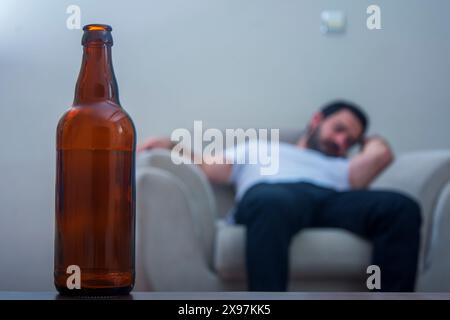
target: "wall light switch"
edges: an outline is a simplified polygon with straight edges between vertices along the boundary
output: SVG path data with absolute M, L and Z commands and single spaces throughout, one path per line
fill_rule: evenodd
M 346 17 L 344 12 L 342 11 L 323 11 L 321 14 L 321 26 L 320 28 L 322 33 L 326 34 L 333 33 L 344 33 L 346 28 Z

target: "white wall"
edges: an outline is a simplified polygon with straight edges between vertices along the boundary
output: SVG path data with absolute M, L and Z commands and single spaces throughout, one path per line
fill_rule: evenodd
M 70 106 L 81 59 L 81 31 L 66 30 L 66 6 L 77 3 L 82 9 L 82 24 L 98 22 L 112 24 L 115 42 L 113 57 L 123 105 L 134 119 L 140 139 L 150 134 L 167 134 L 177 127 L 191 127 L 194 120 L 202 120 L 211 127 L 265 126 L 276 127 L 303 127 L 313 111 L 325 102 L 338 97 L 350 99 L 364 106 L 372 117 L 372 131 L 386 135 L 398 153 L 419 149 L 450 148 L 450 89 L 450 0 L 396 0 L 304 0 L 162 0 L 140 1 L 48 1 L 2 0 L 0 4 L 0 238 L 0 290 L 52 289 L 52 266 L 53 240 L 55 150 L 55 127 L 64 110 Z M 348 14 L 348 32 L 341 36 L 328 37 L 319 33 L 319 14 L 323 9 L 342 9 Z M 366 7 L 374 3 L 381 6 L 383 31 L 369 31 L 366 27 Z

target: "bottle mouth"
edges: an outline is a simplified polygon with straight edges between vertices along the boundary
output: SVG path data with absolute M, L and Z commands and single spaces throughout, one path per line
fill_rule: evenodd
M 112 27 L 108 25 L 102 24 L 88 24 L 90 25 L 85 25 L 83 28 L 84 31 L 112 31 Z
M 108 25 L 102 24 L 91 24 L 83 26 L 84 33 L 82 39 L 82 46 L 99 46 L 108 45 L 113 46 L 113 41 L 111 33 L 112 27 Z

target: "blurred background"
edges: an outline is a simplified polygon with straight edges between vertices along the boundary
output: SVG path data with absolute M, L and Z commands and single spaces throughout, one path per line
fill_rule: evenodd
M 78 5 L 81 10 L 81 24 L 104 23 L 113 26 L 113 59 L 122 105 L 134 120 L 140 142 L 148 135 L 168 135 L 177 127 L 191 128 L 194 120 L 203 120 L 205 126 L 223 128 L 249 127 L 302 128 L 317 108 L 334 98 L 344 98 L 358 103 L 369 113 L 372 123 L 370 132 L 386 136 L 397 154 L 417 150 L 450 148 L 450 86 L 450 2 L 446 0 L 370 0 L 217 0 L 61 1 L 1 0 L 0 9 L 0 290 L 22 290 L 16 280 L 19 276 L 22 283 L 29 282 L 28 290 L 53 289 L 52 269 L 45 274 L 34 272 L 35 266 L 53 260 L 55 157 L 55 129 L 60 117 L 71 104 L 82 57 L 81 30 L 71 30 L 66 27 L 68 5 Z M 320 29 L 322 11 L 340 9 L 346 16 L 347 25 L 344 32 L 336 34 L 323 34 Z M 370 30 L 366 27 L 367 7 L 372 4 L 380 5 L 382 30 Z

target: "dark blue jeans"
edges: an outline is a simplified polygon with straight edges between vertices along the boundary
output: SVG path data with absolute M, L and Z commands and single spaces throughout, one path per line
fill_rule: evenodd
M 415 284 L 420 238 L 421 214 L 419 206 L 413 199 L 396 192 L 360 190 L 340 192 L 303 182 L 299 183 L 259 184 L 249 189 L 238 203 L 235 217 L 236 223 L 245 225 L 247 230 L 246 243 L 246 260 L 248 287 L 249 291 L 287 291 L 289 269 L 289 248 L 293 236 L 304 228 L 343 228 L 371 241 L 373 248 L 372 264 L 379 266 L 381 271 L 381 291 L 413 291 Z

